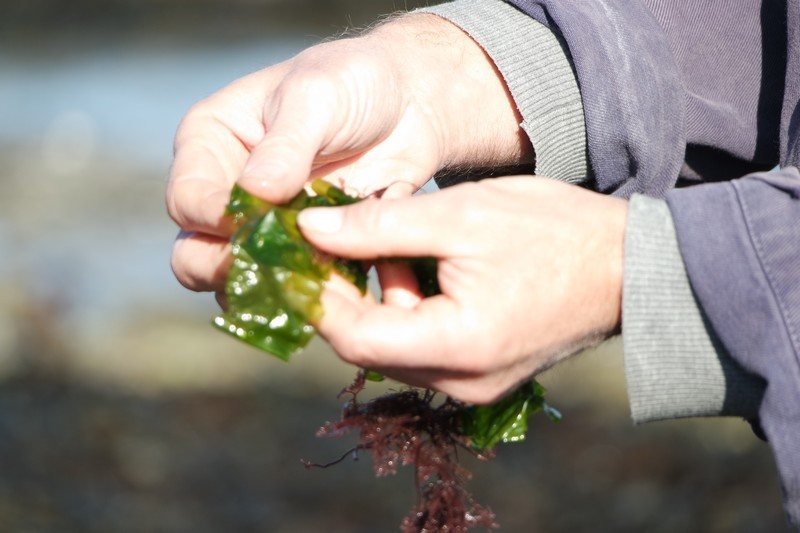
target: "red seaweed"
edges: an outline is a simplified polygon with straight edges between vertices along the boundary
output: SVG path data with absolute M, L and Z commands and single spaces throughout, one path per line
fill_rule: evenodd
M 449 397 L 437 403 L 435 392 L 409 388 L 361 402 L 358 397 L 365 387 L 365 372 L 360 370 L 354 382 L 343 390 L 341 394 L 350 396 L 338 421 L 326 423 L 316 434 L 322 437 L 340 437 L 354 432 L 358 433 L 358 445 L 337 460 L 325 465 L 306 463 L 306 466 L 328 467 L 338 463 L 352 453 L 368 450 L 372 457 L 375 475 L 381 477 L 396 473 L 400 466 L 413 466 L 418 500 L 400 525 L 403 533 L 415 533 L 439 531 L 460 533 L 481 525 L 490 530 L 499 527 L 491 509 L 477 502 L 465 486 L 472 474 L 459 463 L 459 449 L 486 461 L 494 456 L 493 450 L 478 450 L 471 445 L 470 436 L 465 433 L 462 420 L 466 405 Z

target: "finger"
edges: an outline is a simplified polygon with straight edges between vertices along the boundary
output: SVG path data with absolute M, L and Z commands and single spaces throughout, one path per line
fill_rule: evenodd
M 224 290 L 216 290 L 215 293 L 215 299 L 220 308 L 224 311 L 227 311 L 229 306 L 227 295 Z
M 229 236 L 234 230 L 231 218 L 225 215 L 225 209 L 230 197 L 230 187 L 212 179 L 208 176 L 197 175 L 189 176 L 184 175 L 169 182 L 166 198 L 168 212 L 173 221 L 183 230 L 187 232 L 194 232 L 221 237 Z M 207 168 L 211 169 L 214 163 L 212 158 L 197 157 L 196 161 L 208 161 Z
M 351 188 L 362 192 L 361 197 L 380 190 L 385 190 L 383 198 L 399 197 L 416 191 L 436 173 L 439 168 L 439 151 L 434 148 L 435 140 L 427 137 L 419 131 L 419 124 L 415 121 L 403 118 L 387 137 L 357 156 L 349 160 L 334 174 Z M 328 167 L 324 169 L 330 172 Z
M 181 232 L 175 242 L 172 253 L 172 269 L 179 282 L 186 288 L 196 291 L 219 291 L 223 289 L 232 258 L 228 240 L 205 234 Z
M 321 297 L 325 313 L 318 325 L 318 331 L 345 361 L 364 368 L 409 368 L 428 367 L 432 361 L 452 362 L 447 355 L 455 353 L 459 344 L 457 310 L 453 302 L 442 295 L 425 299 L 417 306 L 411 309 L 357 300 L 328 286 Z
M 496 402 L 511 390 L 518 383 L 503 373 L 499 373 L 499 377 L 480 374 L 439 369 L 421 368 L 408 369 L 391 367 L 393 368 L 375 368 L 371 369 L 394 380 L 416 387 L 431 389 L 444 394 L 454 399 L 473 404 L 490 404 Z
M 362 197 L 377 195 L 383 198 L 398 198 L 413 195 L 436 171 L 435 162 L 425 161 L 423 154 L 411 158 L 397 155 L 386 150 L 385 144 L 379 144 L 365 152 L 346 158 L 316 166 L 312 169 L 311 179 L 321 178 L 339 186 L 343 186 L 347 192 Z
M 248 154 L 248 147 L 229 127 L 205 112 L 197 112 L 187 116 L 176 134 L 175 154 L 166 195 L 168 211 L 171 217 L 184 231 L 197 232 L 220 236 L 229 235 L 232 228 L 224 213 L 231 189 L 239 175 Z
M 265 131 L 262 112 L 266 95 L 271 94 L 278 80 L 282 78 L 289 65 L 282 63 L 241 78 L 192 107 L 178 126 L 174 143 L 174 162 L 171 168 L 167 199 L 169 213 L 178 225 L 185 230 L 223 236 L 229 234 L 231 229 L 223 214 L 231 187 L 240 176 L 252 148 L 264 137 Z
M 344 207 L 309 208 L 302 211 L 298 217 L 298 223 L 305 237 L 319 249 L 340 256 L 356 259 L 372 259 L 384 257 L 418 257 L 422 256 L 453 257 L 461 253 L 460 249 L 469 239 L 462 238 L 454 239 L 446 237 L 458 231 L 458 220 L 453 220 L 452 213 L 462 213 L 460 206 L 452 203 L 442 210 L 443 203 L 437 202 L 436 198 L 446 199 L 443 192 L 411 198 L 379 201 L 371 199 Z
M 396 263 L 387 262 L 376 265 L 376 269 L 380 283 L 382 292 L 382 301 L 387 304 L 408 309 L 412 309 L 420 303 L 422 297 L 416 277 L 408 265 Z
M 333 270 L 330 277 L 325 283 L 325 291 L 332 292 L 349 303 L 349 305 L 356 306 L 372 305 L 376 303 L 374 296 L 370 291 L 364 293 L 351 281 L 343 277 L 337 272 Z M 327 314 L 327 308 L 324 313 Z
M 349 194 L 363 198 L 374 196 L 382 198 L 397 198 L 410 196 L 420 188 L 429 178 L 433 171 L 396 158 L 377 161 L 373 161 L 372 152 L 363 154 L 320 166 L 312 169 L 310 179 L 323 179 L 343 189 Z
M 284 203 L 298 193 L 309 178 L 314 161 L 330 131 L 335 128 L 333 115 L 336 104 L 330 87 L 307 84 L 299 87 L 293 86 L 291 91 L 277 92 L 266 104 L 263 113 L 267 131 L 263 138 L 253 149 L 243 170 L 239 184 L 250 192 L 275 203 Z
M 387 184 L 387 185 L 381 192 L 380 198 L 385 200 L 405 198 L 412 196 L 420 189 L 421 185 L 417 185 L 416 181 L 397 179 Z

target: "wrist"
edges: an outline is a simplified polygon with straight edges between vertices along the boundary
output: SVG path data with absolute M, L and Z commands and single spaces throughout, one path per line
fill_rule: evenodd
M 604 316 L 601 326 L 608 335 L 618 332 L 621 326 L 622 314 L 622 304 L 624 277 L 624 244 L 628 212 L 628 201 L 611 197 L 606 197 L 610 201 L 609 214 L 607 219 L 608 231 L 610 237 L 606 266 L 606 286 L 608 291 Z
M 484 50 L 466 33 L 453 23 L 436 15 L 423 13 L 402 16 L 375 29 L 366 36 L 386 51 L 386 56 L 400 74 L 401 90 L 409 95 L 408 104 L 426 117 L 437 139 L 439 155 L 439 168 L 482 167 L 511 166 L 533 162 L 534 154 L 527 137 L 520 127 L 522 120 L 500 73 Z
M 595 207 L 589 204 L 583 205 L 588 217 L 581 222 L 586 227 L 591 227 L 584 244 L 586 254 L 580 254 L 579 261 L 584 262 L 583 273 L 587 282 L 580 301 L 573 303 L 576 309 L 582 309 L 585 319 L 579 327 L 581 337 L 586 336 L 593 343 L 619 333 L 621 326 L 624 277 L 624 262 L 625 232 L 628 210 L 628 201 L 591 192 Z

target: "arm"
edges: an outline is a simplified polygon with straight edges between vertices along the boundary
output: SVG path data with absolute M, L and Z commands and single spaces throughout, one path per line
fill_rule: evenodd
M 180 124 L 175 140 L 175 156 L 166 195 L 168 212 L 182 230 L 172 253 L 173 270 L 181 283 L 194 290 L 220 290 L 229 260 L 228 240 L 232 229 L 222 213 L 232 186 L 236 182 L 253 193 L 274 202 L 284 201 L 300 190 L 309 178 L 324 178 L 345 186 L 348 190 L 365 195 L 399 182 L 411 184 L 388 191 L 414 190 L 442 168 L 505 167 L 529 164 L 535 155 L 519 126 L 520 120 L 500 76 L 481 48 L 458 28 L 434 15 L 416 14 L 394 18 L 357 38 L 327 42 L 309 49 L 287 61 L 248 75 L 194 106 Z
M 778 173 L 756 174 L 729 183 L 699 186 L 671 193 L 667 200 L 674 216 L 678 239 L 692 286 L 710 323 L 731 356 L 743 367 L 767 383 L 758 413 L 761 425 L 775 454 L 785 490 L 786 507 L 796 526 L 800 524 L 800 456 L 796 451 L 800 436 L 800 234 L 797 223 L 800 218 L 800 174 L 796 167 L 788 167 Z
M 443 17 L 459 27 L 481 46 L 501 74 L 522 120 L 520 125 L 536 152 L 534 173 L 570 183 L 586 183 L 589 178 L 587 163 L 586 137 L 581 96 L 574 70 L 565 45 L 558 35 L 533 18 L 502 0 L 461 0 L 420 10 Z M 442 187 L 464 180 L 464 172 L 449 172 L 444 179 L 436 179 Z
M 797 164 L 798 143 L 789 136 L 796 120 L 797 83 L 783 87 L 785 73 L 798 72 L 796 24 L 787 23 L 780 3 L 731 2 L 721 6 L 648 2 L 651 12 L 636 4 L 627 13 L 596 3 L 590 6 L 570 5 L 565 10 L 559 2 L 510 2 L 563 36 L 581 82 L 594 187 L 624 195 L 636 190 L 660 197 L 680 177 L 682 183 L 726 179 L 775 165 L 780 155 L 785 164 Z M 670 196 L 671 212 L 665 203 L 636 196 L 631 204 L 627 229 L 623 329 L 625 339 L 627 375 L 634 419 L 640 421 L 679 416 L 734 415 L 755 418 L 760 413 L 767 432 L 779 435 L 771 438 L 789 496 L 787 505 L 797 520 L 799 465 L 788 451 L 799 436 L 790 423 L 798 404 L 797 346 L 745 348 L 715 330 L 724 326 L 739 334 L 739 341 L 759 337 L 761 322 L 725 297 L 732 287 L 741 286 L 741 279 L 724 279 L 711 290 L 696 292 L 693 287 L 722 276 L 690 266 L 697 261 L 715 262 L 736 252 L 727 246 L 710 253 L 708 243 L 715 241 L 718 223 L 702 237 L 696 229 L 707 220 L 688 222 L 680 205 L 693 205 L 695 213 L 708 213 L 715 222 L 737 217 L 738 205 L 706 205 L 703 191 L 679 191 Z M 767 201 L 751 207 L 779 227 L 796 229 L 797 214 L 776 214 Z M 761 317 L 778 328 L 768 338 L 783 339 L 798 327 L 783 317 Z M 754 352 L 777 354 L 760 368 L 748 361 Z M 772 244 L 772 250 L 795 250 L 800 246 L 785 233 L 780 246 Z M 728 321 L 723 314 L 732 307 L 751 321 Z M 502 52 L 486 46 L 487 51 L 503 72 Z M 622 68 L 606 75 L 593 69 L 613 64 Z M 624 68 L 637 60 L 637 53 L 649 64 L 641 68 Z M 753 295 L 770 294 L 769 286 L 752 286 Z M 777 295 L 782 298 L 797 292 L 796 282 Z M 731 190 L 750 189 L 756 184 L 746 179 Z M 796 5 L 789 6 L 789 20 L 797 20 Z M 681 251 L 688 257 L 689 275 L 683 265 Z M 673 214 L 678 222 L 678 236 L 673 227 Z M 763 397 L 770 376 L 774 383 Z M 800 264 L 794 257 L 784 266 Z M 719 50 L 717 42 L 729 43 Z M 480 41 L 483 35 L 469 32 Z
M 332 178 L 357 175 L 363 178 L 407 176 L 414 182 L 440 167 L 467 165 L 486 166 L 526 163 L 525 143 L 518 138 L 519 119 L 505 101 L 506 91 L 492 67 L 505 64 L 498 59 L 492 65 L 470 39 L 428 19 L 421 27 L 414 24 L 425 19 L 411 16 L 404 22 L 385 25 L 371 47 L 366 39 L 324 45 L 289 62 L 243 80 L 193 110 L 179 130 L 168 198 L 171 214 L 189 235 L 179 241 L 172 259 L 179 279 L 192 288 L 218 289 L 227 228 L 221 222 L 221 208 L 230 185 L 241 177 L 266 197 L 276 200 L 290 196 L 312 172 Z M 523 12 L 534 15 L 543 26 L 551 28 L 569 48 L 583 99 L 591 175 L 586 183 L 600 191 L 626 196 L 639 190 L 659 196 L 673 185 L 681 168 L 686 130 L 678 68 L 655 18 L 638 3 L 616 10 L 604 3 L 570 4 L 554 2 L 518 2 Z M 556 336 L 548 346 L 521 345 L 513 334 L 502 338 L 516 356 L 535 348 L 540 358 L 517 365 L 514 373 L 495 367 L 494 382 L 489 369 L 476 368 L 462 358 L 462 374 L 450 375 L 450 386 L 478 385 L 484 400 L 502 393 L 513 381 L 555 362 L 575 347 L 613 331 L 619 319 L 613 269 L 581 271 L 580 263 L 574 267 L 597 282 L 597 289 L 576 294 L 565 289 L 567 300 L 541 332 Z M 397 63 L 395 52 L 425 56 L 425 80 L 434 71 L 434 83 L 376 94 L 393 97 L 408 88 L 416 97 L 409 108 L 399 101 L 379 99 L 382 105 L 367 109 L 366 121 L 343 120 L 343 113 L 319 113 L 319 95 L 338 97 L 324 102 L 361 103 L 332 89 L 358 87 L 358 77 L 342 79 L 337 76 L 357 65 L 359 74 L 386 74 L 385 65 L 407 83 L 415 79 Z M 577 307 L 585 307 L 587 294 L 597 314 L 582 324 L 558 321 Z M 407 371 L 408 381 L 447 385 L 422 368 Z M 467 311 L 466 324 L 486 325 L 478 304 Z M 610 224 L 617 230 L 625 209 L 609 204 L 602 210 L 615 212 Z M 545 223 L 529 251 L 544 247 L 538 239 L 554 228 Z M 490 88 L 490 98 L 468 92 L 474 88 Z M 500 104 L 495 114 L 474 102 Z M 442 45 L 442 56 L 431 52 L 431 44 Z M 463 118 L 450 130 L 446 118 Z M 441 70 L 431 66 L 437 57 L 444 60 Z M 466 73 L 471 73 L 463 84 L 452 79 Z M 394 50 L 382 60 L 363 51 L 381 54 Z M 523 318 L 529 301 L 518 302 Z M 469 84 L 488 75 L 489 84 Z M 610 312 L 600 302 L 602 296 L 612 304 Z M 504 336 L 504 321 L 493 323 Z M 464 69 L 463 60 L 482 71 Z M 388 113 L 398 104 L 405 113 Z M 413 144 L 423 138 L 435 140 L 431 143 Z M 542 189 L 528 197 L 536 202 Z M 520 213 L 533 204 L 521 202 Z M 521 322 L 522 331 L 529 333 L 526 321 Z M 604 218 L 600 213 L 587 227 Z M 264 164 L 278 161 L 284 168 Z M 524 282 L 537 286 L 536 278 Z M 613 251 L 619 243 L 611 238 Z
M 623 328 L 633 413 L 643 418 L 699 414 L 757 415 L 775 453 L 785 492 L 785 505 L 795 525 L 800 525 L 800 461 L 795 447 L 800 438 L 800 346 L 798 340 L 800 305 L 800 242 L 797 229 L 800 212 L 798 175 L 795 168 L 786 168 L 778 175 L 755 175 L 735 182 L 677 190 L 669 194 L 669 210 L 634 199 L 629 214 Z M 682 184 L 728 179 L 781 163 L 787 167 L 798 164 L 798 74 L 800 67 L 797 2 L 738 2 L 682 4 L 654 0 L 647 3 L 661 28 L 684 89 L 680 101 L 685 113 L 684 132 L 686 151 L 679 173 Z M 556 2 L 543 2 L 569 42 L 584 96 L 590 152 L 593 132 L 601 129 L 592 121 L 593 73 L 582 64 L 581 37 L 574 28 L 588 29 L 567 18 Z M 655 316 L 685 330 L 670 341 L 651 321 Z M 663 213 L 660 242 L 672 244 L 659 250 L 641 233 L 649 228 L 658 233 L 657 212 Z M 633 85 L 635 92 L 647 95 L 646 84 Z M 657 128 L 671 129 L 668 122 L 653 122 Z M 687 380 L 688 368 L 701 372 Z M 670 316 L 670 304 L 682 310 Z M 674 218 L 675 231 L 672 235 L 669 218 Z M 606 168 L 594 165 L 596 175 Z
M 800 436 L 798 422 L 800 379 L 797 338 L 800 255 L 797 170 L 787 167 L 798 164 L 797 75 L 800 71 L 797 3 L 724 3 L 724 12 L 714 12 L 715 5 L 653 2 L 653 14 L 663 27 L 685 85 L 686 133 L 687 150 L 680 174 L 685 183 L 733 178 L 752 170 L 772 168 L 780 160 L 787 168 L 777 175 L 755 175 L 735 182 L 678 190 L 669 194 L 669 208 L 634 197 L 629 214 L 623 330 L 634 415 L 643 419 L 692 414 L 719 414 L 758 415 L 776 456 L 786 494 L 786 507 L 795 523 L 800 523 L 800 461 L 794 451 Z M 682 329 L 683 336 L 663 335 L 651 321 L 654 317 Z M 696 302 L 693 321 L 685 313 Z M 718 50 L 716 43 L 733 41 L 732 45 Z M 688 380 L 686 368 L 699 371 Z M 682 312 L 669 314 L 675 304 Z M 715 24 L 703 23 L 713 17 Z
M 630 202 L 625 241 L 625 253 L 622 330 L 625 353 L 626 376 L 633 420 L 638 423 L 668 418 L 695 416 L 738 416 L 749 419 L 756 419 L 764 388 L 763 380 L 742 369 L 731 357 L 720 341 L 697 300 L 684 267 L 671 214 L 666 202 L 635 194 Z
M 598 180 L 624 195 L 626 189 L 639 187 L 655 195 L 671 182 L 664 170 L 660 177 L 638 162 L 651 146 L 659 149 L 663 133 L 659 128 L 642 128 L 641 120 L 665 120 L 658 112 L 669 111 L 668 104 L 679 105 L 674 98 L 660 103 L 663 110 L 637 95 L 637 91 L 650 92 L 653 84 L 662 84 L 661 91 L 670 94 L 679 89 L 670 87 L 684 62 L 667 61 L 667 79 L 647 80 L 647 70 L 619 73 L 617 79 L 605 84 L 609 75 L 599 76 L 590 68 L 579 65 L 584 91 L 577 94 L 572 60 L 560 31 L 545 10 L 552 8 L 563 25 L 578 58 L 591 68 L 615 54 L 617 62 L 634 62 L 629 49 L 656 50 L 656 59 L 665 55 L 663 49 L 678 39 L 654 25 L 656 18 L 640 6 L 629 13 L 605 12 L 572 6 L 569 11 L 559 10 L 558 2 L 518 3 L 524 11 L 498 0 L 464 0 L 428 9 L 459 25 L 484 48 L 502 74 L 524 121 L 522 125 L 537 150 L 537 173 L 590 186 L 597 180 L 588 175 L 578 180 L 560 170 L 566 166 L 559 162 L 572 158 L 582 163 L 585 147 L 584 130 L 568 127 L 583 115 L 581 102 L 575 96 L 587 98 L 595 137 L 613 140 L 592 151 L 593 159 L 623 161 L 627 157 L 636 156 L 630 166 L 639 172 L 629 177 L 605 165 L 598 165 L 605 176 Z M 691 290 L 682 262 L 669 211 L 664 204 L 638 196 L 632 204 L 626 248 L 625 335 L 627 373 L 633 418 L 636 422 L 680 416 L 736 415 L 754 419 L 764 384 L 740 368 L 721 346 Z M 587 50 L 584 36 L 609 37 L 595 28 L 614 25 L 603 21 L 611 16 L 618 27 L 636 28 L 621 32 L 623 36 L 653 31 L 649 39 L 635 38 Z M 746 109 L 716 104 L 726 95 L 716 95 L 704 109 L 698 104 L 694 115 L 727 109 L 729 122 L 746 113 Z M 663 158 L 679 161 L 684 152 L 678 149 L 662 151 Z M 661 9 L 658 13 L 661 18 L 670 18 L 670 11 Z M 580 105 L 581 114 L 570 114 L 575 104 Z M 630 83 L 628 90 L 617 92 L 616 88 Z M 682 31 L 681 24 L 673 24 L 675 31 Z M 547 142 L 564 138 L 573 142 Z M 626 114 L 619 113 L 619 109 L 633 109 Z M 657 62 L 642 54 L 645 62 Z M 608 116 L 614 109 L 619 114 Z
M 583 101 L 590 161 L 596 190 L 628 196 L 635 191 L 661 197 L 679 180 L 683 184 L 734 178 L 756 170 L 767 170 L 777 164 L 779 155 L 785 160 L 790 116 L 781 101 L 797 101 L 797 84 L 785 85 L 785 75 L 791 76 L 791 65 L 787 65 L 787 34 L 796 30 L 787 20 L 797 8 L 794 3 L 738 0 L 724 3 L 685 3 L 663 0 L 575 3 L 558 0 L 507 0 L 552 30 L 567 45 L 579 82 Z
M 686 140 L 683 80 L 663 29 L 645 4 L 638 2 L 567 2 L 560 0 L 507 0 L 561 36 L 569 51 L 581 90 L 585 118 L 591 175 L 589 185 L 597 191 L 627 197 L 637 192 L 660 197 L 675 185 L 682 163 Z

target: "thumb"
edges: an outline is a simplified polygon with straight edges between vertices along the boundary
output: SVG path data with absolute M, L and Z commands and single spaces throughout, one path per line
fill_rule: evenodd
M 260 142 L 253 147 L 238 184 L 253 194 L 278 204 L 288 201 L 302 189 L 310 174 L 315 159 L 332 125 L 333 117 L 329 106 L 322 105 L 321 99 L 304 98 L 300 95 L 285 97 L 276 94 L 272 101 L 268 102 L 264 112 L 265 116 L 266 133 Z
M 450 210 L 442 208 L 443 204 L 434 200 L 440 193 L 390 200 L 369 199 L 349 206 L 309 208 L 300 212 L 297 221 L 304 236 L 320 250 L 342 257 L 353 259 L 375 259 L 387 257 L 418 257 L 422 256 L 445 257 L 450 256 L 453 239 L 447 238 L 445 228 L 452 229 L 452 216 L 447 220 Z

